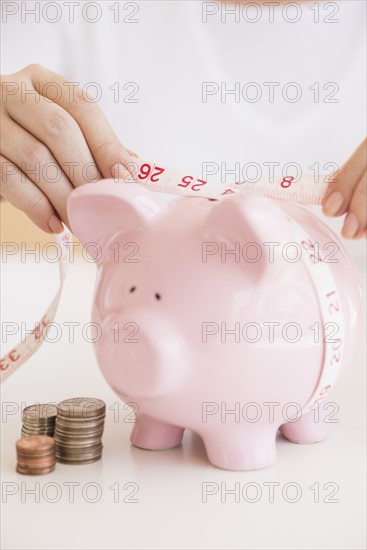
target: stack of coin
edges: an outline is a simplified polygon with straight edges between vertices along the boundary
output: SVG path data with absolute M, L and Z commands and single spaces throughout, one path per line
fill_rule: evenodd
M 44 435 L 53 436 L 57 412 L 57 407 L 53 404 L 40 404 L 38 403 L 27 407 L 23 410 L 22 417 L 23 423 L 21 432 L 22 436 L 35 435 Z
M 54 434 L 56 458 L 56 461 L 69 464 L 85 464 L 94 462 L 100 459 L 102 455 L 102 436 L 104 427 L 105 411 L 106 407 L 105 403 L 101 400 L 93 398 L 73 398 L 60 402 L 57 407 L 57 415 Z
M 17 461 L 16 471 L 20 473 L 29 475 L 40 474 L 45 474 L 53 471 L 55 467 L 55 447 L 53 438 L 45 435 L 22 436 L 16 443 Z

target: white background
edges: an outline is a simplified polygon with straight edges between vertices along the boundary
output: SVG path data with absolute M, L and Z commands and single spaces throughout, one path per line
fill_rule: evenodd
M 68 23 L 68 13 L 61 1 L 62 17 L 59 23 L 21 21 L 20 12 L 2 27 L 2 73 L 12 73 L 31 63 L 40 63 L 76 82 L 97 82 L 103 91 L 100 103 L 122 141 L 141 156 L 200 174 L 203 162 L 233 163 L 263 162 L 298 162 L 307 173 L 313 163 L 344 162 L 365 136 L 365 1 L 338 2 L 338 24 L 316 23 L 308 4 L 303 4 L 301 21 L 292 25 L 281 17 L 281 8 L 275 10 L 275 23 L 271 23 L 263 6 L 263 16 L 257 24 L 229 19 L 223 24 L 218 14 L 203 24 L 201 2 L 140 2 L 137 24 L 113 23 L 112 2 L 103 2 L 103 16 L 95 25 L 82 21 L 81 8 L 76 10 L 76 22 Z M 123 421 L 127 414 L 120 402 L 118 423 L 113 420 L 118 400 L 102 378 L 91 346 L 77 330 L 74 344 L 69 342 L 66 330 L 57 344 L 47 344 L 3 386 L 2 405 L 54 401 L 80 395 L 104 398 L 108 406 L 103 461 L 94 465 L 77 467 L 58 464 L 54 473 L 36 480 L 15 473 L 15 442 L 20 433 L 20 412 L 3 417 L 2 430 L 2 482 L 26 483 L 28 489 L 38 480 L 41 489 L 49 482 L 60 483 L 61 499 L 53 504 L 42 498 L 38 504 L 31 495 L 21 502 L 21 489 L 2 506 L 2 545 L 7 548 L 364 548 L 365 372 L 365 341 L 361 342 L 356 358 L 331 398 L 340 407 L 330 440 L 311 446 L 295 445 L 279 438 L 277 465 L 264 471 L 243 473 L 225 472 L 208 465 L 203 446 L 197 437 L 187 433 L 182 446 L 167 452 L 146 452 L 130 447 L 128 436 L 132 425 Z M 16 258 L 2 266 L 2 320 L 33 323 L 41 316 L 57 285 L 57 267 Z M 201 82 L 226 82 L 230 89 L 234 82 L 299 82 L 303 92 L 302 101 L 287 104 L 280 95 L 274 103 L 223 102 L 216 96 L 202 103 Z M 79 321 L 83 327 L 89 320 L 95 272 L 94 266 L 81 261 L 72 265 L 56 322 Z M 202 483 L 243 483 L 258 482 L 263 494 L 258 503 L 235 502 L 232 495 L 222 504 L 219 493 L 202 503 Z M 338 82 L 338 103 L 315 103 L 309 87 L 315 83 Z M 139 484 L 138 503 L 114 503 L 110 486 L 117 482 L 122 486 L 129 481 Z M 110 86 L 116 83 L 137 82 L 139 103 L 114 102 Z M 365 245 L 360 242 L 347 244 L 365 285 Z M 82 496 L 82 488 L 87 482 L 99 483 L 103 495 L 98 503 L 87 503 Z M 298 483 L 303 494 L 293 505 L 282 498 L 281 489 L 289 482 Z M 322 502 L 329 492 L 322 487 L 329 482 L 338 485 L 337 503 Z M 270 503 L 265 482 L 279 482 L 274 503 Z M 79 482 L 74 503 L 70 503 L 65 482 Z M 315 504 L 310 486 L 319 482 L 321 502 Z M 320 1 L 321 20 L 329 13 Z M 332 225 L 339 232 L 341 220 Z

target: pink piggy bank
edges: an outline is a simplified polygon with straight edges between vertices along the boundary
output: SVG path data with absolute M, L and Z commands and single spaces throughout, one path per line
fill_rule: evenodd
M 196 198 L 184 198 L 168 203 L 136 184 L 108 180 L 79 187 L 71 194 L 68 204 L 69 219 L 74 233 L 94 256 L 98 269 L 92 320 L 101 326 L 101 337 L 96 343 L 97 358 L 105 378 L 116 393 L 126 402 L 135 402 L 138 406 L 137 421 L 131 435 L 132 444 L 144 449 L 169 449 L 181 443 L 185 427 L 202 436 L 210 463 L 225 469 L 243 470 L 267 467 L 276 461 L 276 436 L 278 428 L 287 439 L 297 443 L 311 443 L 327 438 L 330 424 L 324 421 L 331 411 L 322 402 L 333 386 L 338 375 L 350 363 L 357 339 L 361 301 L 359 285 L 352 265 L 341 245 L 329 228 L 303 208 L 289 203 L 242 194 L 230 195 L 219 201 Z

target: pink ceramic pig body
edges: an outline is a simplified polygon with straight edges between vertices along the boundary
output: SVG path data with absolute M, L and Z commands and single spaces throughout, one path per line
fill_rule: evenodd
M 360 305 L 359 287 L 352 265 L 331 231 L 307 211 L 289 203 L 243 195 L 229 196 L 220 201 L 191 198 L 165 203 L 138 185 L 107 181 L 80 187 L 71 195 L 68 207 L 72 230 L 83 244 L 97 242 L 103 254 L 97 257 L 98 277 L 92 319 L 102 327 L 102 336 L 96 344 L 97 357 L 104 376 L 116 393 L 126 402 L 135 402 L 140 412 L 130 439 L 136 446 L 148 449 L 168 449 L 180 443 L 186 427 L 203 437 L 209 460 L 219 467 L 231 469 L 253 469 L 271 465 L 276 459 L 275 439 L 278 428 L 290 440 L 303 443 L 319 441 L 327 436 L 329 424 L 322 421 L 325 413 L 322 405 L 299 418 L 299 412 L 311 398 L 321 373 L 325 349 L 322 317 L 315 285 L 303 259 L 292 261 L 291 249 L 287 247 L 288 261 L 284 257 L 284 243 L 294 241 L 292 218 L 331 260 L 329 264 L 338 292 L 337 308 L 343 311 L 345 337 L 342 359 L 342 370 L 350 363 L 357 336 Z

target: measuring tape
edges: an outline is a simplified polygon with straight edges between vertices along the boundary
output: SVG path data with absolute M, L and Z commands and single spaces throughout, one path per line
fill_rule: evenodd
M 308 254 L 302 254 L 302 260 L 310 276 L 318 301 L 322 323 L 321 338 L 324 345 L 323 354 L 323 363 L 318 382 L 309 399 L 302 409 L 301 415 L 312 410 L 315 404 L 323 400 L 333 387 L 341 370 L 343 353 L 345 342 L 345 320 L 338 288 L 332 272 L 318 248 L 314 240 L 307 234 L 302 226 L 292 218 L 287 216 L 293 230 L 292 239 Z M 325 330 L 329 326 L 337 326 L 337 335 L 335 339 L 327 338 Z
M 298 179 L 294 176 L 281 177 L 271 184 L 267 178 L 262 178 L 255 182 L 243 181 L 227 185 L 217 182 L 208 182 L 196 177 L 152 163 L 137 159 L 127 165 L 131 176 L 124 180 L 128 182 L 139 183 L 151 191 L 186 196 L 193 196 L 211 199 L 220 199 L 224 196 L 235 193 L 248 193 L 276 199 L 296 202 L 307 205 L 320 205 L 329 181 L 317 183 L 312 175 L 304 176 Z M 329 267 L 320 254 L 315 258 L 316 244 L 300 225 L 293 218 L 287 217 L 292 225 L 294 240 L 308 253 L 304 260 L 304 264 L 311 278 L 321 311 L 321 315 L 324 328 L 329 323 L 337 324 L 340 333 L 336 340 L 324 341 L 324 350 L 323 365 L 320 376 L 312 395 L 302 410 L 302 414 L 309 411 L 315 403 L 324 399 L 334 385 L 342 364 L 342 352 L 345 341 L 344 318 L 336 282 Z M 60 299 L 70 257 L 69 248 L 72 241 L 72 234 L 66 229 L 61 235 L 55 235 L 56 242 L 61 248 L 62 254 L 59 262 L 60 282 L 59 289 L 51 304 L 40 322 L 36 323 L 34 331 L 26 336 L 25 340 L 15 347 L 0 360 L 0 382 L 2 383 L 14 373 L 39 347 L 45 339 L 46 328 L 54 319 Z
M 326 176 L 322 182 L 316 182 L 314 176 L 306 175 L 301 177 L 293 176 L 278 177 L 274 182 L 270 182 L 268 178 L 262 177 L 255 181 L 245 180 L 228 185 L 218 182 L 209 182 L 176 170 L 168 169 L 159 165 L 143 161 L 139 159 L 126 165 L 131 173 L 131 177 L 124 181 L 138 182 L 151 191 L 180 195 L 219 199 L 226 195 L 236 193 L 248 193 L 275 199 L 297 202 L 306 205 L 320 205 L 331 177 Z
M 7 379 L 23 364 L 31 357 L 40 346 L 44 340 L 47 334 L 44 329 L 52 322 L 57 311 L 63 288 L 70 257 L 69 247 L 73 239 L 72 235 L 68 229 L 65 229 L 63 233 L 54 235 L 57 246 L 60 247 L 61 253 L 59 264 L 60 283 L 58 291 L 40 322 L 37 322 L 33 331 L 27 334 L 26 338 L 15 347 L 8 352 L 4 357 L 0 359 L 0 383 L 2 383 Z

